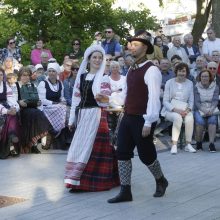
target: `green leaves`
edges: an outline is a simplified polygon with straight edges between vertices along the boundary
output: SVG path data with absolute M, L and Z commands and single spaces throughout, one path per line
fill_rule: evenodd
M 112 9 L 113 0 L 21 0 L 17 1 L 13 0 L 2 0 L 1 3 L 6 6 L 6 9 L 1 12 L 0 16 L 5 16 L 4 22 L 10 25 L 1 32 L 6 33 L 6 34 L 0 36 L 0 43 L 7 38 L 6 36 L 10 31 L 12 35 L 16 31 L 20 31 L 26 40 L 33 44 L 39 35 L 49 43 L 48 45 L 59 62 L 62 62 L 63 56 L 62 52 L 67 50 L 71 46 L 70 43 L 72 39 L 76 37 L 81 39 L 84 50 L 92 42 L 94 34 L 97 30 L 102 31 L 104 30 L 106 26 L 112 26 L 115 30 L 122 40 L 129 34 L 129 30 L 142 28 L 147 29 L 155 29 L 157 26 L 157 20 L 150 15 L 150 11 L 144 7 L 139 11 L 125 11 L 120 8 Z M 11 19 L 14 24 L 10 26 Z M 4 24 L 0 24 L 1 29 Z M 57 45 L 61 48 L 58 50 Z

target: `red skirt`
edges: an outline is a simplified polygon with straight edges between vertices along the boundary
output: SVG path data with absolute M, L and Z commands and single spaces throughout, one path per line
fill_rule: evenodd
M 114 147 L 110 143 L 109 134 L 109 130 L 107 120 L 107 112 L 102 110 L 100 122 L 96 137 L 94 143 L 92 151 L 88 162 L 81 176 L 80 181 L 80 185 L 76 185 L 66 184 L 66 187 L 69 188 L 78 189 L 88 191 L 101 191 L 108 190 L 114 187 L 119 185 L 119 179 L 117 162 L 116 153 Z

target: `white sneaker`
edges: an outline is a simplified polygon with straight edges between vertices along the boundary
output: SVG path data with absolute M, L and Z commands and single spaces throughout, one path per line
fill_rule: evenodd
M 185 147 L 185 150 L 186 152 L 195 153 L 196 151 L 192 146 L 191 144 L 187 144 Z
M 177 154 L 177 145 L 173 145 L 171 148 L 171 149 L 170 153 L 173 154 Z

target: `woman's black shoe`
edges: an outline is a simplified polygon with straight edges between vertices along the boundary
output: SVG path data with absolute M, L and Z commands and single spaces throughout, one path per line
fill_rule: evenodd
M 203 150 L 202 143 L 203 142 L 197 142 L 196 145 L 196 149 L 199 150 Z
M 209 148 L 209 149 L 211 153 L 215 153 L 216 151 L 215 145 L 212 143 L 210 143 Z
M 32 146 L 31 151 L 31 153 L 38 154 L 42 153 L 38 150 L 37 146 Z
M 79 189 L 75 189 L 73 188 L 68 191 L 71 193 L 77 193 L 88 192 L 90 192 L 85 190 Z

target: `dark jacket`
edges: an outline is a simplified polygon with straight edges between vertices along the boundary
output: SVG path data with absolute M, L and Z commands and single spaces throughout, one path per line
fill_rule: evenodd
M 197 46 L 193 45 L 192 46 L 193 51 L 195 55 L 193 55 L 189 56 L 189 52 L 186 45 L 181 46 L 184 48 L 189 58 L 191 64 L 196 61 L 196 59 L 200 54 L 200 52 Z

